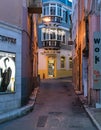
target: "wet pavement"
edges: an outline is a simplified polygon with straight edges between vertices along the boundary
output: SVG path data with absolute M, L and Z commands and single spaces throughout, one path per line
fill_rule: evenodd
M 52 79 L 48 80 L 43 80 L 41 81 L 41 85 L 39 90 L 37 96 L 34 108 L 32 112 L 25 116 L 24 117 L 13 120 L 6 123 L 0 124 L 0 130 L 20 130 L 18 129 L 25 130 L 91 130 L 97 130 L 91 121 L 89 117 L 85 111 L 77 95 L 75 95 L 72 84 L 70 79 Z

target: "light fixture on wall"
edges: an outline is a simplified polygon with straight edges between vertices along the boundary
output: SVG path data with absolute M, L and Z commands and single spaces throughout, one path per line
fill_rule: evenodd
M 47 23 L 51 21 L 51 18 L 49 17 L 45 17 L 41 20 L 43 20 L 43 22 Z

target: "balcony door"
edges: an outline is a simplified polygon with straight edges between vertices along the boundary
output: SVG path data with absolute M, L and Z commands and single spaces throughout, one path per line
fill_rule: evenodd
M 55 57 L 48 57 L 48 77 L 51 78 L 55 77 Z

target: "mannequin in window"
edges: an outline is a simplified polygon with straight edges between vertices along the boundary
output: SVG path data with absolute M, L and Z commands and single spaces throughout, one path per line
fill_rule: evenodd
M 4 64 L 5 68 L 4 72 L 1 72 L 2 81 L 1 82 L 1 91 L 4 92 L 6 91 L 9 84 L 10 83 L 11 75 L 12 72 L 10 67 L 9 64 L 9 58 L 5 58 L 4 60 Z

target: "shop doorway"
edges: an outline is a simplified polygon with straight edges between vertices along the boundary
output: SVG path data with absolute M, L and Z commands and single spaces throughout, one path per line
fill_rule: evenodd
M 48 77 L 50 78 L 55 77 L 55 58 L 53 57 L 48 57 Z

